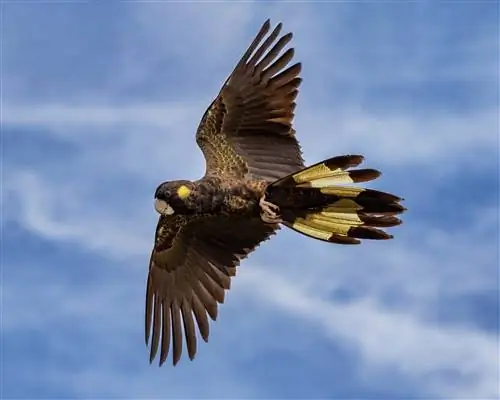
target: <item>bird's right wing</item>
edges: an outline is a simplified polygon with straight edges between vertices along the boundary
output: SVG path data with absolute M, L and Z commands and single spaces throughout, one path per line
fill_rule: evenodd
M 299 76 L 302 64 L 296 63 L 287 68 L 294 55 L 294 49 L 290 48 L 280 55 L 292 37 L 291 33 L 279 37 L 282 25 L 278 24 L 264 42 L 263 40 L 271 27 L 268 19 L 262 27 L 226 81 L 217 97 L 207 109 L 197 130 L 196 141 L 202 150 L 206 160 L 206 175 L 231 175 L 240 179 L 248 177 L 272 181 L 294 172 L 304 167 L 301 149 L 292 126 L 296 98 L 301 80 Z
M 225 291 L 230 288 L 230 280 L 240 262 L 263 241 L 269 238 L 279 227 L 263 224 L 260 218 L 246 218 L 218 216 L 193 216 L 173 215 L 160 217 L 156 231 L 154 247 L 151 254 L 146 295 L 145 324 L 146 343 L 148 344 L 151 332 L 150 362 L 154 359 L 160 346 L 160 366 L 165 362 L 172 343 L 173 359 L 174 366 L 179 360 L 182 352 L 183 329 L 189 358 L 194 359 L 197 349 L 196 341 L 195 320 L 202 337 L 207 342 L 209 333 L 209 324 L 207 315 L 216 320 L 218 303 L 223 303 Z

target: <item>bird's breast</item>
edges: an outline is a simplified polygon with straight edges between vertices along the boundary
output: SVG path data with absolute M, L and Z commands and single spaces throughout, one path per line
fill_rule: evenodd
M 236 181 L 219 179 L 217 180 L 210 180 L 200 185 L 197 191 L 195 200 L 198 205 L 199 212 L 204 213 L 231 215 L 245 215 L 253 213 L 258 209 L 258 202 L 263 193 L 262 188 L 246 181 Z
M 225 210 L 228 214 L 247 215 L 256 213 L 258 209 L 258 204 L 259 200 L 262 195 L 260 188 L 255 186 L 252 182 L 242 181 L 244 182 L 235 182 L 226 189 L 224 200 Z

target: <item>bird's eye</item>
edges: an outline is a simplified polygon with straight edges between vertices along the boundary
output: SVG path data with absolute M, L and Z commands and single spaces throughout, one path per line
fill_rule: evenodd
M 154 203 L 154 207 L 157 212 L 161 215 L 172 215 L 176 212 L 174 210 L 166 201 L 156 198 Z

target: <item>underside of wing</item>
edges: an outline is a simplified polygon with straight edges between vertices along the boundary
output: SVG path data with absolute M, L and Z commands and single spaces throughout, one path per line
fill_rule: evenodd
M 294 55 L 294 48 L 285 49 L 292 38 L 291 32 L 280 36 L 282 24 L 278 24 L 270 34 L 265 38 L 270 30 L 270 22 L 267 20 L 224 84 L 219 94 L 206 111 L 198 128 L 196 139 L 206 158 L 206 175 L 231 175 L 239 178 L 250 177 L 273 181 L 298 170 L 304 167 L 301 150 L 292 127 L 296 98 L 301 80 L 299 76 L 302 64 L 298 63 L 288 66 Z
M 169 217 L 161 217 L 157 227 L 154 247 L 151 255 L 146 294 L 145 325 L 146 344 L 151 338 L 150 359 L 151 363 L 160 349 L 160 366 L 164 363 L 171 349 L 174 366 L 181 358 L 184 338 L 189 358 L 194 359 L 197 349 L 197 341 L 196 326 L 204 341 L 208 341 L 209 331 L 209 317 L 214 321 L 217 317 L 218 304 L 224 302 L 225 290 L 230 289 L 230 280 L 240 262 L 263 241 L 269 238 L 278 228 L 263 224 L 259 218 L 251 219 L 219 216 L 207 217 L 174 215 Z

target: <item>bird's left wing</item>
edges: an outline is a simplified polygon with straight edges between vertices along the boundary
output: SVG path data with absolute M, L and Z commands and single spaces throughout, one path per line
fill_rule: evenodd
M 230 280 L 240 262 L 263 241 L 269 238 L 279 227 L 263 224 L 260 218 L 245 218 L 218 216 L 193 216 L 174 215 L 166 217 L 161 216 L 157 226 L 154 247 L 151 255 L 146 294 L 145 323 L 146 345 L 151 337 L 150 362 L 152 362 L 160 347 L 160 366 L 166 359 L 171 346 L 174 366 L 179 360 L 182 354 L 183 330 L 189 357 L 193 359 L 197 351 L 195 321 L 202 338 L 207 342 L 209 333 L 208 313 L 212 320 L 216 320 L 218 303 L 223 303 L 225 291 L 230 288 Z

